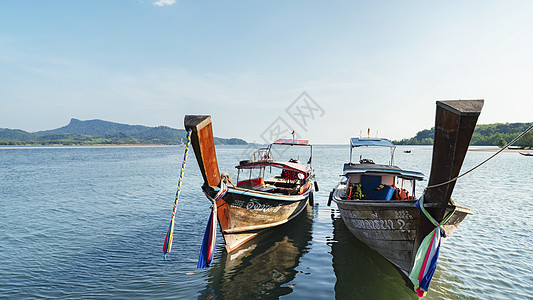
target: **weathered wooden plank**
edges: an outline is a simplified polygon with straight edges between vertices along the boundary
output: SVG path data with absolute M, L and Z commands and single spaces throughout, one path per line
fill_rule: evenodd
M 366 240 L 370 242 L 373 240 L 378 240 L 384 242 L 391 241 L 389 242 L 399 241 L 403 241 L 411 243 L 416 235 L 416 230 L 407 230 L 403 231 L 399 230 L 391 230 L 373 229 L 361 228 L 353 226 L 354 223 L 359 226 L 361 224 L 365 224 L 364 226 L 368 226 L 367 224 L 372 224 L 372 222 L 367 223 L 368 219 L 364 222 L 358 222 L 361 220 L 344 220 L 349 228 L 357 231 L 356 237 L 362 240 Z
M 248 241 L 254 238 L 263 232 L 264 230 L 263 231 L 249 232 L 238 233 L 232 234 L 223 234 L 223 235 L 226 245 L 225 247 L 227 252 L 230 253 L 238 248 Z
M 470 143 L 471 138 L 485 100 L 450 100 L 448 101 L 437 101 L 437 106 L 435 122 L 435 131 L 431 171 L 428 183 L 428 188 L 424 195 L 424 199 L 425 203 L 430 203 L 447 204 L 451 197 L 456 181 L 452 181 L 446 184 L 434 187 L 432 186 L 444 183 L 456 178 L 459 174 Z M 434 225 L 425 218 L 420 221 L 418 234 L 415 243 L 417 250 L 424 237 L 434 229 Z M 439 222 L 443 219 L 447 212 L 446 208 L 427 208 L 428 212 Z M 416 253 L 413 254 L 413 261 Z
M 432 186 L 446 182 L 458 176 L 460 171 L 474 130 L 484 102 L 483 100 L 453 100 L 449 101 L 437 101 L 437 106 L 435 124 L 435 131 L 432 162 L 428 186 Z M 455 180 L 449 183 L 435 188 L 430 188 L 426 191 L 425 198 L 425 203 L 440 203 L 444 204 L 448 203 L 455 185 Z M 436 209 L 434 216 L 439 222 L 442 218 L 445 211 L 441 209 Z
M 303 211 L 307 206 L 307 198 L 300 201 L 275 201 L 267 199 L 243 197 L 237 197 L 240 195 L 232 194 L 230 190 L 224 199 L 227 201 L 224 205 L 225 208 L 223 214 L 227 221 L 220 224 L 226 244 L 226 248 L 228 252 L 234 251 L 247 241 L 255 237 L 266 229 L 281 225 L 290 221 Z M 218 210 L 219 219 L 220 221 L 222 212 Z
M 191 142 L 205 183 L 210 186 L 214 187 L 218 187 L 220 183 L 220 175 L 217 160 L 214 143 L 211 119 L 211 116 L 185 115 L 184 124 L 186 130 L 192 129 L 191 138 Z
M 402 240 L 397 240 L 399 241 L 386 241 L 386 243 L 375 243 L 373 247 L 386 250 L 390 252 L 396 252 L 400 251 L 407 252 L 412 252 L 413 246 L 413 244 L 412 239 L 410 242 L 406 242 Z
M 338 203 L 339 208 L 342 206 L 343 210 L 350 211 L 352 217 L 356 218 L 369 219 L 407 219 L 405 220 L 413 219 L 417 219 L 420 213 L 412 202 L 412 206 L 402 207 L 391 205 L 387 207 L 377 207 L 369 206 L 353 205 L 342 203 Z
M 413 258 L 416 254 L 415 240 L 417 236 L 418 225 L 420 221 L 425 219 L 418 209 L 411 206 L 406 206 L 404 202 L 391 202 L 386 206 L 373 207 L 368 205 L 361 204 L 355 201 L 338 201 L 337 204 L 340 210 L 344 223 L 352 233 L 356 237 L 400 268 L 408 273 L 412 266 Z M 466 208 L 462 207 L 457 209 L 454 215 L 444 227 L 448 236 L 450 236 L 459 224 L 470 211 Z M 446 208 L 446 213 L 450 212 L 453 208 L 451 205 Z M 395 209 L 394 204 L 399 205 Z
M 258 197 L 259 194 L 254 197 L 245 196 L 237 194 L 233 194 L 231 189 L 225 198 L 230 208 L 228 211 L 228 226 L 222 229 L 228 233 L 262 229 L 262 228 L 280 225 L 288 221 L 298 214 L 307 206 L 307 200 L 297 201 L 284 201 L 267 199 Z

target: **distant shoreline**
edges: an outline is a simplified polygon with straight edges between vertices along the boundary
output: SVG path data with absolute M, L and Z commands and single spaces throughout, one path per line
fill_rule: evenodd
M 186 145 L 181 145 L 173 144 L 175 145 L 155 144 L 117 144 L 113 145 L 99 144 L 94 145 L 26 145 L 0 145 L 0 150 L 33 149 L 70 149 L 113 148 L 151 148 L 174 147 L 182 147 Z M 501 150 L 495 146 L 473 146 L 468 149 L 468 151 L 479 152 L 496 152 Z M 533 149 L 507 149 L 502 152 L 516 152 L 533 153 Z M 403 149 L 410 146 L 415 147 L 419 147 L 420 145 L 400 145 Z M 477 147 L 487 147 L 487 149 L 479 148 Z M 227 146 L 238 146 L 236 145 L 224 145 Z M 421 145 L 423 146 L 430 146 L 432 145 Z M 331 146 L 339 146 L 335 144 Z M 223 145 L 215 145 L 218 146 L 225 146 Z M 331 145 L 329 144 L 323 144 L 326 145 Z
M 0 149 L 7 149 L 11 150 L 16 149 L 68 149 L 85 148 L 83 149 L 92 148 L 139 148 L 162 147 L 179 147 L 185 145 L 165 145 L 151 144 L 137 145 L 131 144 L 111 145 L 107 145 L 101 144 L 103 145 L 59 145 L 55 146 L 51 145 L 27 145 L 9 146 L 11 145 L 3 146 L 0 145 Z
M 533 153 L 533 149 L 506 149 L 502 151 L 505 152 L 516 152 Z M 482 152 L 496 152 L 500 150 L 498 149 L 470 149 L 467 151 Z

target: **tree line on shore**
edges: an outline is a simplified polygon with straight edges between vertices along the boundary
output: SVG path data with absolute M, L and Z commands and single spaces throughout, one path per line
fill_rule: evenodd
M 473 134 L 470 145 L 479 146 L 497 146 L 502 147 L 506 145 L 518 136 L 533 124 L 533 123 L 495 123 L 493 124 L 477 125 Z M 414 137 L 392 142 L 395 144 L 400 145 L 432 145 L 434 136 L 434 128 L 419 131 Z M 514 145 L 522 148 L 533 147 L 533 131 L 530 132 L 517 141 Z

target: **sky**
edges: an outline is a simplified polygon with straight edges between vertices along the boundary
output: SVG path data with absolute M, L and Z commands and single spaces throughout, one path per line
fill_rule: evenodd
M 290 135 L 294 129 L 296 137 L 308 139 L 315 144 L 347 144 L 349 138 L 371 129 L 372 134 L 393 139 L 410 138 L 419 131 L 433 127 L 436 100 L 485 99 L 485 104 L 478 123 L 533 122 L 533 1 L 222 1 L 134 0 L 30 1 L 0 1 L 0 128 L 20 129 L 31 132 L 52 129 L 67 125 L 71 118 L 85 120 L 98 119 L 135 125 L 183 127 L 183 117 L 188 114 L 208 114 L 212 116 L 215 135 L 221 137 L 239 137 L 251 142 L 265 142 L 277 135 Z

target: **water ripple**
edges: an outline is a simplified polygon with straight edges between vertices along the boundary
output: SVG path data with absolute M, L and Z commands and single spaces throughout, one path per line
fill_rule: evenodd
M 390 264 L 352 236 L 344 226 L 335 206 L 326 207 L 329 192 L 337 182 L 344 161 L 349 157 L 345 146 L 316 146 L 313 165 L 322 191 L 315 193 L 316 205 L 310 213 L 308 222 L 304 221 L 299 236 L 306 236 L 308 240 L 301 243 L 292 235 L 286 240 L 273 240 L 265 250 L 258 246 L 236 268 L 237 260 L 229 261 L 219 232 L 214 266 L 206 271 L 195 268 L 209 210 L 209 202 L 200 191 L 202 178 L 194 159 L 188 163 L 177 214 L 173 250 L 164 261 L 161 250 L 170 219 L 183 150 L 179 147 L 91 149 L 49 149 L 3 150 L 0 163 L 4 167 L 0 171 L 0 256 L 0 298 L 21 299 L 28 298 L 62 299 L 209 298 L 227 299 L 237 291 L 250 298 L 271 295 L 293 299 L 309 298 L 313 299 L 352 298 L 416 299 Z M 458 181 L 453 197 L 456 202 L 470 207 L 476 213 L 467 218 L 443 246 L 439 263 L 427 299 L 531 299 L 530 291 L 533 285 L 533 220 L 530 215 L 533 208 L 533 188 L 529 182 L 533 161 L 505 152 L 489 163 Z M 396 160 L 399 165 L 429 174 L 431 149 L 427 147 L 414 147 L 412 155 L 397 155 Z M 235 147 L 218 147 L 220 170 L 234 172 L 235 154 L 246 149 Z M 468 152 L 464 169 L 474 165 L 486 158 L 485 152 Z M 268 249 L 281 245 L 297 245 L 295 253 L 280 255 L 284 251 Z M 281 265 L 288 257 L 289 267 Z M 248 287 L 246 282 L 258 282 Z

